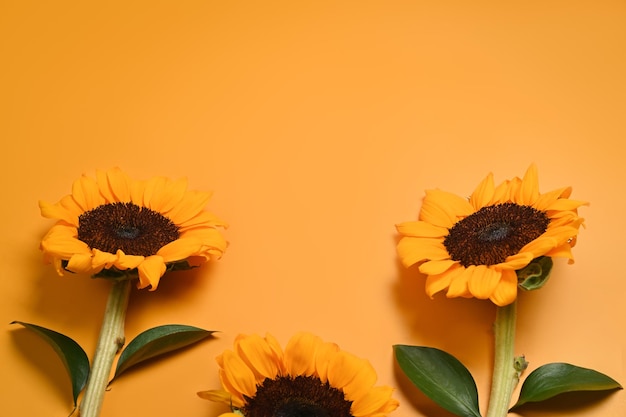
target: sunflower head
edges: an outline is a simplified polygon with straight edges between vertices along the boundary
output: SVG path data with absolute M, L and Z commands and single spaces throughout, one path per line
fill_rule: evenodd
M 391 398 L 392 388 L 385 386 L 374 386 L 377 376 L 369 362 L 340 350 L 336 344 L 323 342 L 320 338 L 309 333 L 298 333 L 291 338 L 284 350 L 270 334 L 263 338 L 256 335 L 236 337 L 234 351 L 228 350 L 218 357 L 219 375 L 224 389 L 199 392 L 201 398 L 224 403 L 232 407 L 232 412 L 249 417 L 297 417 L 301 416 L 320 417 L 384 417 L 397 408 L 398 402 Z
M 150 287 L 152 291 L 157 288 L 160 279 L 166 271 L 195 267 L 212 258 L 219 258 L 228 245 L 218 229 L 228 226 L 204 209 L 210 198 L 210 193 L 187 190 L 186 179 L 172 180 L 162 177 L 156 177 L 146 181 L 132 180 L 118 168 L 105 171 L 97 171 L 95 179 L 83 176 L 74 182 L 71 193 L 54 204 L 39 202 L 42 216 L 58 220 L 44 237 L 40 245 L 45 261 L 53 264 L 60 275 L 67 271 L 117 279 L 138 278 L 138 288 Z
M 447 297 L 473 297 L 490 300 L 501 307 L 516 300 L 519 275 L 518 270 L 527 273 L 529 264 L 533 263 L 533 270 L 547 263 L 553 257 L 565 257 L 572 263 L 573 257 L 571 252 L 584 219 L 578 216 L 577 209 L 587 202 L 569 199 L 572 187 L 565 187 L 545 193 L 539 193 L 537 167 L 531 164 L 523 178 L 515 177 L 496 186 L 491 173 L 482 181 L 468 199 L 440 190 L 427 190 L 418 220 L 401 223 L 395 226 L 402 237 L 398 245 L 398 255 L 406 267 L 419 263 L 419 270 L 426 275 L 426 291 L 431 297 L 438 292 L 447 289 Z M 544 282 L 548 271 L 544 268 L 539 274 Z

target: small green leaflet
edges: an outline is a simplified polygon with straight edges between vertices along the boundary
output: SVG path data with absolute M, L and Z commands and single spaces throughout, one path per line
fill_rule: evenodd
M 119 358 L 113 380 L 114 379 L 131 367 L 139 363 L 152 358 L 187 346 L 200 341 L 208 337 L 214 332 L 187 325 L 163 325 L 144 331 L 131 341 L 128 345 L 122 352 Z
M 597 371 L 565 363 L 551 363 L 540 367 L 530 373 L 524 382 L 521 389 L 520 396 L 517 402 L 511 409 L 514 409 L 528 402 L 539 402 L 550 398 L 562 393 L 577 391 L 599 391 L 623 388 L 618 382 L 607 376 Z
M 19 324 L 32 331 L 38 335 L 52 347 L 63 363 L 71 379 L 73 395 L 74 406 L 76 406 L 78 396 L 86 384 L 90 370 L 90 366 L 88 356 L 80 346 L 72 339 L 62 334 L 46 328 L 32 324 L 19 321 L 14 321 L 10 324 Z
M 477 388 L 473 377 L 464 365 L 453 356 L 439 349 L 419 346 L 394 345 L 394 351 L 397 363 L 408 378 L 427 396 L 441 407 L 458 416 L 467 417 L 480 417 Z

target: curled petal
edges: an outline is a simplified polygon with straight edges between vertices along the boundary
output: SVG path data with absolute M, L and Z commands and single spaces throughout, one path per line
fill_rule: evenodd
M 160 279 L 166 271 L 166 266 L 162 256 L 154 255 L 145 258 L 143 262 L 137 266 L 139 278 L 138 288 L 142 289 L 151 286 L 150 290 L 154 292 L 158 286 Z

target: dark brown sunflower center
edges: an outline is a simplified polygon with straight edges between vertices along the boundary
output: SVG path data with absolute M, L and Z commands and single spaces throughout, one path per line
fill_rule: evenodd
M 149 256 L 154 254 L 163 246 L 179 238 L 178 228 L 170 219 L 155 211 L 129 203 L 116 202 L 99 206 L 93 210 L 87 211 L 79 216 L 78 239 L 86 243 L 91 248 L 111 253 L 115 253 L 118 249 L 129 255 Z
M 327 383 L 322 383 L 319 378 L 312 376 L 287 376 L 274 379 L 265 379 L 263 383 L 257 387 L 256 395 L 251 398 L 245 397 L 246 403 L 242 410 L 246 417 L 353 417 L 350 411 L 352 402 L 346 400 L 342 391 L 331 386 Z
M 504 203 L 485 207 L 458 222 L 449 230 L 449 234 L 444 241 L 444 245 L 453 260 L 459 261 L 465 267 L 472 265 L 491 265 L 504 262 L 507 257 L 516 254 L 527 244 L 537 238 L 546 231 L 549 224 L 549 219 L 545 213 L 532 207 L 513 203 Z

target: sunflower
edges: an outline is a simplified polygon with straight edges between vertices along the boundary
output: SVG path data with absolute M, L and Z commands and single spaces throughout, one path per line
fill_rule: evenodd
M 533 163 L 522 178 L 516 177 L 495 186 L 492 173 L 488 175 L 478 186 L 468 199 L 440 190 L 427 190 L 417 221 L 404 222 L 396 226 L 402 237 L 397 246 L 399 257 L 406 267 L 419 263 L 419 271 L 426 275 L 426 292 L 431 298 L 437 292 L 447 289 L 447 297 L 475 297 L 481 299 L 489 299 L 498 306 L 508 305 L 516 299 L 518 280 L 516 272 L 540 257 L 565 257 L 573 264 L 572 248 L 576 242 L 579 228 L 585 220 L 577 215 L 577 208 L 588 203 L 569 199 L 572 187 L 564 187 L 543 194 L 539 192 L 537 168 Z
M 234 351 L 227 350 L 217 358 L 220 378 L 224 389 L 199 392 L 200 397 L 230 405 L 233 412 L 222 415 L 224 417 L 242 414 L 247 417 L 289 417 L 304 416 L 319 417 L 323 416 L 344 417 L 383 417 L 397 408 L 398 402 L 391 398 L 392 388 L 385 386 L 374 386 L 377 376 L 369 362 L 339 349 L 336 344 L 324 342 L 317 336 L 302 332 L 293 336 L 283 351 L 277 341 L 270 334 L 263 338 L 257 335 L 241 335 L 236 338 Z
M 157 177 L 144 181 L 132 180 L 118 168 L 105 171 L 97 171 L 95 179 L 83 176 L 74 182 L 71 193 L 55 204 L 39 202 L 42 217 L 58 220 L 43 238 L 40 247 L 43 252 L 45 261 L 53 264 L 60 275 L 65 271 L 112 277 L 138 277 L 138 288 L 156 289 L 160 279 L 167 270 L 194 267 L 212 258 L 219 258 L 228 245 L 218 229 L 227 225 L 204 209 L 212 194 L 204 192 L 187 191 L 187 179 L 173 180 L 162 177 Z

